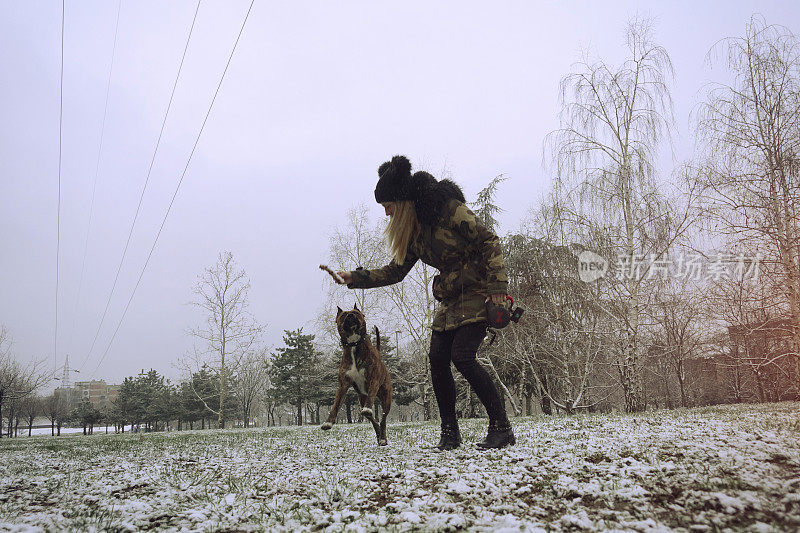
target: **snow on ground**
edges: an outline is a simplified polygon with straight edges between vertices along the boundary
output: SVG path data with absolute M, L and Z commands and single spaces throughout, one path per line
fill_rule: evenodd
M 378 448 L 371 425 L 338 425 L 326 433 L 314 427 L 108 435 L 0 439 L 0 531 L 84 530 L 253 531 L 259 530 L 354 531 L 583 531 L 800 531 L 800 402 L 650 412 L 638 415 L 590 415 L 514 419 L 517 446 L 483 453 L 474 447 L 485 431 L 485 420 L 462 421 L 465 447 L 441 454 L 423 448 L 439 441 L 435 423 L 406 423 L 389 426 L 390 446 Z
M 50 427 L 42 427 L 40 428 L 34 427 L 31 432 L 32 436 L 52 436 L 52 431 Z M 83 434 L 83 427 L 61 427 L 61 435 L 78 434 Z M 94 427 L 94 434 L 106 433 L 107 431 L 104 425 L 100 427 Z M 18 431 L 20 436 L 27 436 L 28 429 Z M 113 426 L 107 429 L 108 431 L 113 432 L 114 430 Z M 129 431 L 131 426 L 126 426 L 125 431 Z

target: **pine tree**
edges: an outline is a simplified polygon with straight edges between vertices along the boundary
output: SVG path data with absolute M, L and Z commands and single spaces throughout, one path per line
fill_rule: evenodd
M 137 413 L 135 412 L 134 405 L 135 382 L 133 377 L 126 377 L 123 381 L 116 399 L 114 402 L 114 407 L 117 417 L 123 428 L 128 422 L 132 425 L 138 424 L 139 421 L 136 417 Z
M 475 210 L 475 215 L 482 224 L 490 230 L 495 231 L 498 223 L 494 216 L 503 211 L 495 202 L 494 198 L 499 184 L 507 179 L 502 174 L 497 176 L 482 190 L 478 194 L 476 201 L 470 204 Z
M 285 346 L 277 349 L 273 360 L 271 379 L 279 402 L 285 402 L 297 408 L 297 425 L 302 425 L 304 404 L 311 399 L 314 384 L 313 371 L 319 356 L 313 346 L 314 335 L 304 335 L 301 328 L 293 331 L 285 330 L 283 339 Z

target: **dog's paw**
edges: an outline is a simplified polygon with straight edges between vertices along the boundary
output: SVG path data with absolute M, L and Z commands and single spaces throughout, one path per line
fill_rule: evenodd
M 324 430 L 329 430 L 332 428 L 332 424 L 328 422 L 326 422 L 321 425 L 321 429 Z
M 378 442 L 379 446 L 386 446 L 388 445 L 388 441 L 385 439 L 379 439 Z
M 361 415 L 362 415 L 369 418 L 370 417 L 374 417 L 374 413 L 372 409 L 367 407 L 365 407 L 361 409 Z

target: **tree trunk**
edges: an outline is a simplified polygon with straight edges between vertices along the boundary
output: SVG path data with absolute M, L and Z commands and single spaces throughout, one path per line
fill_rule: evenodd
M 626 412 L 631 413 L 641 412 L 643 408 L 641 385 L 638 373 L 638 357 L 636 351 L 637 347 L 637 343 L 635 339 L 635 331 L 632 327 L 628 332 L 628 341 L 623 349 L 622 360 L 620 364 L 620 373 Z
M 765 395 L 762 372 L 756 367 L 754 371 L 756 379 L 757 386 L 758 398 L 760 403 L 765 403 Z
M 508 389 L 501 379 L 488 354 L 484 359 L 485 359 L 495 378 L 497 384 L 499 384 L 502 392 L 504 396 L 508 398 L 508 399 L 511 404 L 514 415 L 519 416 L 519 409 L 513 396 Z
M 542 412 L 546 415 L 552 415 L 552 404 L 547 391 L 545 390 L 548 385 L 546 375 L 542 374 L 541 379 L 540 377 L 541 383 L 539 393 L 540 401 Z
M 671 394 L 668 379 L 663 379 L 665 380 L 661 380 L 662 384 L 662 388 L 664 393 L 664 398 L 667 409 L 673 409 L 674 407 L 671 396 Z
M 429 369 L 426 373 L 426 382 L 420 385 L 421 391 L 421 401 L 423 409 L 423 420 L 428 421 L 432 419 L 432 413 L 431 415 L 432 408 L 430 396 L 427 392 L 428 391 L 427 387 L 430 380 L 430 373 Z
M 220 324 L 222 324 L 221 333 L 221 355 L 220 378 L 220 395 L 219 402 L 218 425 L 219 428 L 224 429 L 225 427 L 224 407 L 227 396 L 227 387 L 225 366 L 226 344 L 225 313 L 225 305 L 223 304 L 220 309 Z
M 681 397 L 682 407 L 684 408 L 688 407 L 687 399 L 686 395 L 685 386 L 685 377 L 684 373 L 683 364 L 681 360 L 678 364 L 677 373 Z

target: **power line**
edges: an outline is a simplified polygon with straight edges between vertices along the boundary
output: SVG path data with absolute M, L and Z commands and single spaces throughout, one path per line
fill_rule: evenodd
M 131 295 L 127 303 L 110 341 L 99 362 L 94 370 L 90 379 L 94 379 L 93 378 L 109 351 L 118 332 L 136 292 L 146 269 L 148 265 L 180 188 L 198 144 L 203 131 L 223 82 L 253 6 L 255 0 L 251 0 L 250 4 L 222 74 L 191 151 L 178 183 L 149 253 L 146 261 L 140 273 Z
M 60 81 L 59 131 L 58 172 L 58 189 L 57 212 L 57 238 L 56 261 L 55 313 L 54 344 L 54 371 L 56 370 L 57 364 L 58 313 L 59 275 L 60 235 L 60 215 L 61 193 L 62 146 L 63 114 L 63 82 L 64 60 L 64 40 L 65 0 L 62 0 L 61 35 L 61 56 Z
M 93 207 L 95 200 L 96 186 L 98 178 L 103 144 L 108 105 L 110 89 L 114 63 L 118 32 L 122 0 L 118 0 L 118 7 L 116 19 L 114 39 L 112 48 L 111 61 L 109 70 L 103 115 L 101 127 L 99 145 L 97 154 L 96 165 L 91 198 L 89 215 L 84 247 L 81 271 L 79 279 L 79 284 L 73 314 L 73 319 L 72 326 L 67 344 L 68 350 L 71 348 L 72 340 L 75 328 L 83 281 L 90 233 L 93 216 Z
M 128 249 L 149 180 L 169 113 L 180 76 L 195 24 L 200 5 L 200 0 L 198 0 L 196 8 L 188 36 L 185 45 L 179 67 L 172 89 L 169 101 L 161 127 L 155 148 L 148 170 L 133 220 L 130 229 L 123 252 L 107 302 L 95 335 L 89 350 L 81 366 L 82 371 L 92 352 L 97 340 L 109 308 L 110 304 Z

